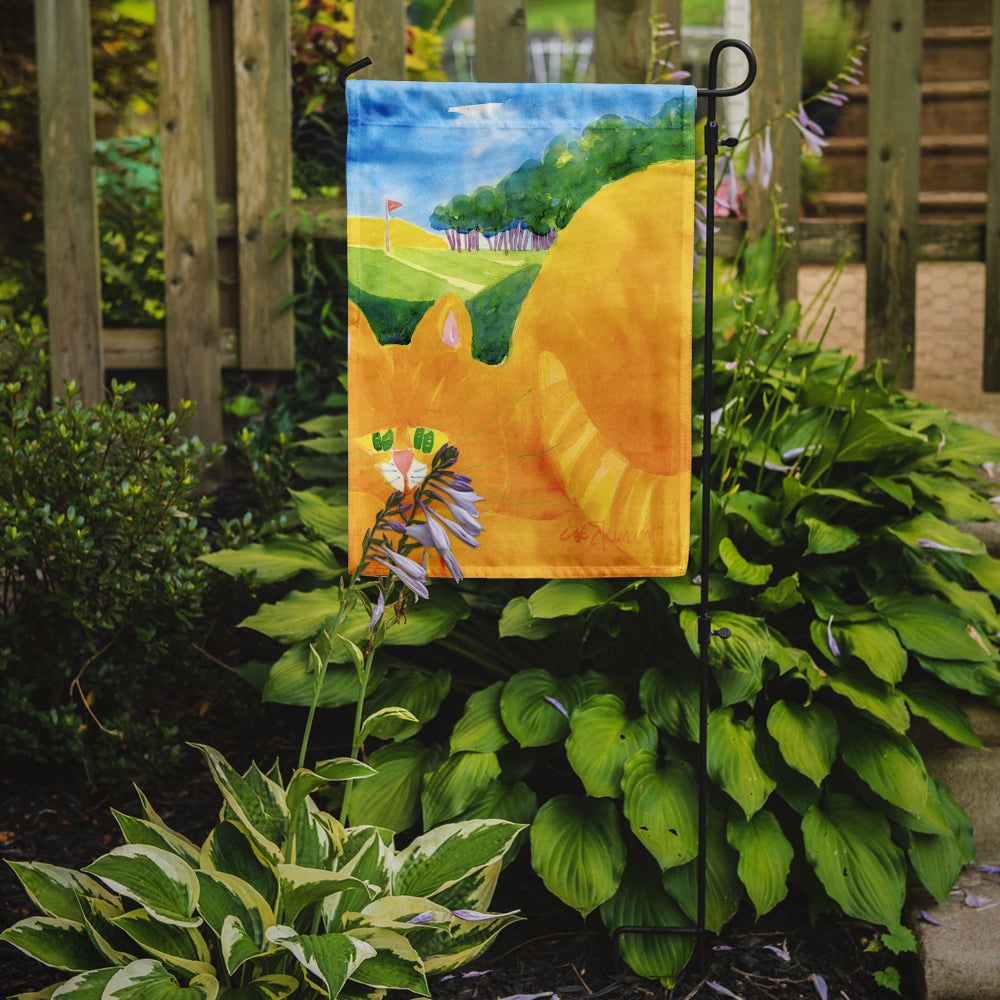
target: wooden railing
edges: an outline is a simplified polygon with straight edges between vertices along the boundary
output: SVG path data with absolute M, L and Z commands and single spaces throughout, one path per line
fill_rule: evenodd
M 345 209 L 342 201 L 311 201 L 284 212 L 291 202 L 289 0 L 157 0 L 166 287 L 166 328 L 119 331 L 101 327 L 87 0 L 36 0 L 50 330 L 54 387 L 75 379 L 86 401 L 100 399 L 108 369 L 166 369 L 169 402 L 189 397 L 198 403 L 195 431 L 206 441 L 222 441 L 221 369 L 280 370 L 293 366 L 293 316 L 282 305 L 292 291 L 291 255 L 286 246 L 295 217 L 308 217 L 314 237 L 343 238 Z M 794 296 L 800 262 L 836 262 L 846 253 L 865 263 L 867 272 L 866 355 L 897 363 L 910 352 L 902 381 L 912 384 L 917 262 L 927 260 L 986 261 L 983 388 L 1000 391 L 1000 170 L 990 170 L 985 223 L 921 222 L 918 215 L 921 1 L 870 0 L 867 209 L 865 221 L 803 220 L 786 208 L 784 222 L 798 238 L 780 283 L 784 296 Z M 750 130 L 798 103 L 802 0 L 753 0 L 751 31 L 760 71 L 750 94 Z M 680 24 L 680 0 L 595 0 L 594 65 L 598 82 L 641 82 L 645 80 L 650 6 L 674 25 Z M 474 0 L 476 75 L 482 81 L 518 81 L 526 79 L 526 0 Z M 757 236 L 773 217 L 772 200 L 798 207 L 800 136 L 790 121 L 777 121 L 773 132 L 776 168 L 767 189 L 747 192 L 747 220 L 724 220 L 716 246 L 722 255 L 733 252 L 745 228 Z M 366 75 L 401 80 L 405 70 L 405 0 L 356 0 L 356 51 L 374 60 Z M 989 148 L 993 165 L 1000 160 L 1000 0 L 993 0 Z

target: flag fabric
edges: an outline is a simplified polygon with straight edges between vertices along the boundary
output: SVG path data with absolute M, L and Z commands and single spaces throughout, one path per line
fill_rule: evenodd
M 348 198 L 349 355 L 348 359 L 350 563 L 356 566 L 364 534 L 393 491 L 417 489 L 437 450 L 446 443 L 459 448 L 457 469 L 481 496 L 479 545 L 458 554 L 466 576 L 579 578 L 682 575 L 687 569 L 690 518 L 692 294 L 695 90 L 689 86 L 405 83 L 349 79 Z M 426 556 L 430 575 L 444 575 L 445 567 L 432 549 Z

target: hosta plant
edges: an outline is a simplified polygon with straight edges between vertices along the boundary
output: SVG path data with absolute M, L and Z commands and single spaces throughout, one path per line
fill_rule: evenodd
M 521 827 L 499 820 L 446 824 L 397 850 L 391 831 L 373 826 L 346 827 L 317 807 L 312 794 L 330 782 L 369 779 L 373 769 L 352 758 L 339 758 L 297 770 L 286 784 L 275 767 L 266 773 L 254 765 L 241 775 L 214 749 L 201 745 L 224 802 L 218 823 L 200 846 L 167 826 L 141 794 L 142 818 L 115 813 L 126 841 L 79 872 L 43 863 L 10 863 L 40 913 L 6 929 L 0 938 L 64 974 L 64 982 L 34 996 L 86 1000 L 276 1000 L 286 997 L 380 998 L 391 988 L 428 996 L 427 975 L 455 968 L 477 956 L 517 914 L 488 912 L 500 867 Z

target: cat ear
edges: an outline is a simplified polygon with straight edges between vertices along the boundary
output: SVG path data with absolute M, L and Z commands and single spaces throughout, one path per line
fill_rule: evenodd
M 383 349 L 377 340 L 365 316 L 355 303 L 348 300 L 348 354 L 349 362 L 355 363 L 376 358 Z
M 458 354 L 471 359 L 472 324 L 468 311 L 459 296 L 454 293 L 448 293 L 439 299 L 428 309 L 415 328 L 410 347 L 429 352 L 441 352 L 445 354 Z

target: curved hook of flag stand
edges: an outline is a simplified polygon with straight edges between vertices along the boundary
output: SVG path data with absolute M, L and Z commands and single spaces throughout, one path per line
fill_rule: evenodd
M 709 689 L 708 651 L 713 636 L 724 639 L 730 636 L 729 629 L 712 630 L 709 607 L 709 578 L 710 492 L 707 488 L 711 472 L 711 430 L 713 319 L 715 191 L 715 162 L 721 145 L 735 146 L 739 140 L 733 138 L 719 139 L 719 126 L 716 120 L 716 100 L 744 93 L 753 84 L 757 70 L 756 58 L 749 44 L 735 39 L 723 39 L 714 46 L 709 59 L 707 88 L 698 89 L 696 96 L 707 99 L 707 119 L 704 132 L 707 169 L 706 279 L 704 341 L 701 553 L 700 574 L 699 644 L 701 659 L 699 709 L 699 791 L 698 814 L 699 848 L 697 863 L 697 919 L 694 927 L 622 926 L 615 929 L 611 937 L 617 946 L 622 934 L 693 934 L 697 936 L 699 965 L 703 971 L 706 967 L 705 924 L 707 869 L 707 821 L 708 789 L 707 766 L 707 724 Z M 717 88 L 719 57 L 726 48 L 736 48 L 744 53 L 749 67 L 744 81 L 735 87 Z M 364 57 L 340 70 L 337 80 L 342 89 L 346 89 L 346 80 L 352 74 L 372 64 L 371 58 Z
M 711 422 L 712 378 L 715 200 L 715 163 L 721 145 L 736 146 L 737 138 L 719 139 L 719 127 L 716 117 L 716 99 L 744 93 L 753 84 L 757 70 L 756 57 L 748 44 L 737 39 L 723 39 L 715 45 L 710 55 L 708 71 L 708 88 L 698 89 L 698 97 L 707 99 L 707 118 L 704 131 L 707 174 L 705 255 L 706 260 L 703 383 L 702 508 L 701 517 L 700 604 L 698 620 L 698 635 L 700 655 L 699 734 L 699 786 L 698 819 L 699 850 L 697 860 L 697 915 L 694 927 L 625 926 L 617 927 L 611 936 L 617 947 L 623 934 L 696 934 L 698 962 L 701 972 L 706 969 L 706 925 L 708 776 L 707 771 L 707 723 L 710 677 L 708 655 L 712 637 L 728 638 L 731 632 L 725 628 L 712 630 L 709 606 L 709 546 L 711 510 L 708 485 L 711 474 Z M 744 53 L 748 66 L 747 76 L 737 87 L 717 88 L 718 60 L 725 48 L 736 48 Z

